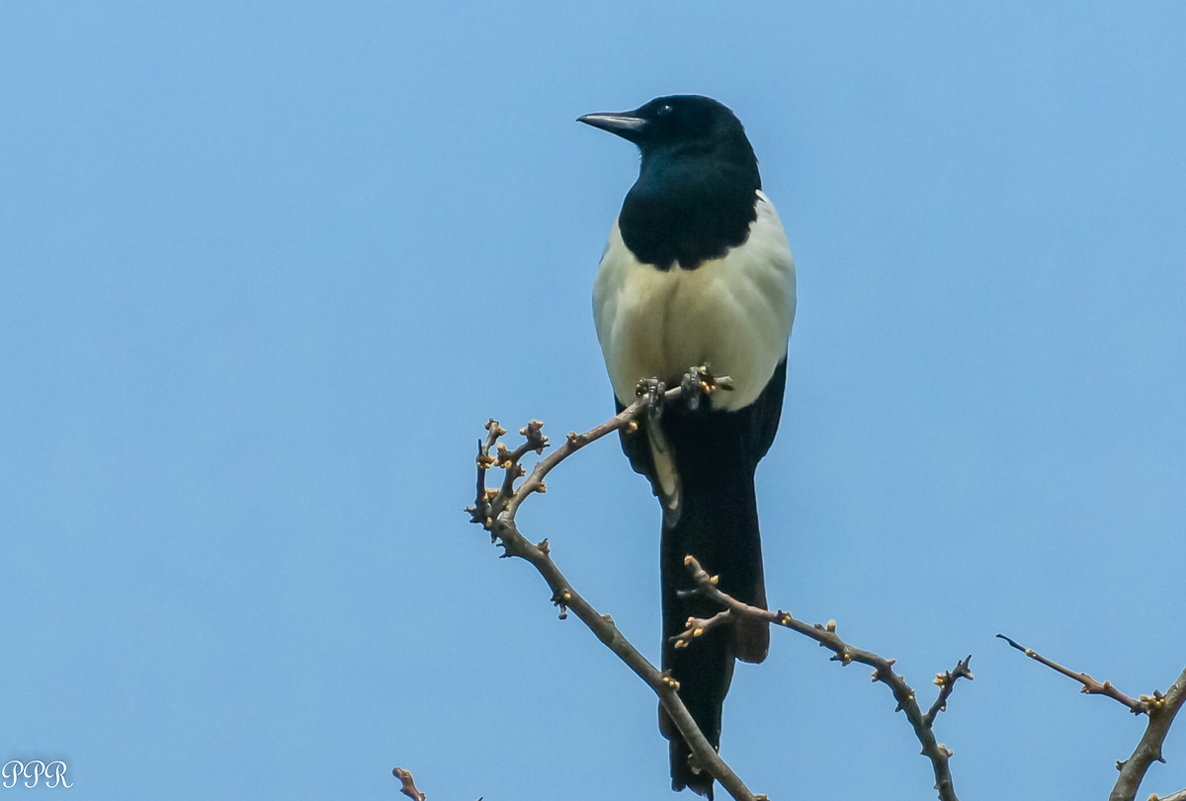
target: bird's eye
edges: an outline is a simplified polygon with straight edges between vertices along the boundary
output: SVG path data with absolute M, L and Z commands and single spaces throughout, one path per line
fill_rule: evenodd
M 656 110 L 656 115 L 660 117 L 665 116 L 669 114 L 673 111 L 673 107 L 669 104 L 663 104 Z

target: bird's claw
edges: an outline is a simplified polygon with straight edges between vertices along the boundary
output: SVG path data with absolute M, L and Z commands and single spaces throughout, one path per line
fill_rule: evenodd
M 647 399 L 648 405 L 651 415 L 655 416 L 659 415 L 666 390 L 666 384 L 655 377 L 646 379 L 641 379 L 636 387 L 636 397 Z
M 717 389 L 717 381 L 706 365 L 691 366 L 683 377 L 681 383 L 682 392 L 689 409 L 694 411 L 699 407 L 701 399 Z

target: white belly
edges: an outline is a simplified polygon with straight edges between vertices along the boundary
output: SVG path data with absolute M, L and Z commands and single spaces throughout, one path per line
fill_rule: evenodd
M 664 271 L 638 261 L 624 244 L 616 220 L 595 283 L 593 300 L 596 328 L 615 395 L 625 405 L 633 401 L 638 380 L 656 377 L 670 384 L 678 383 L 689 368 L 706 364 L 714 375 L 733 378 L 735 390 L 712 395 L 713 408 L 732 410 L 753 404 L 786 354 L 795 308 L 795 271 L 789 245 L 774 207 L 760 191 L 756 218 L 746 242 L 719 259 L 704 262 L 695 269 L 685 270 L 676 265 Z

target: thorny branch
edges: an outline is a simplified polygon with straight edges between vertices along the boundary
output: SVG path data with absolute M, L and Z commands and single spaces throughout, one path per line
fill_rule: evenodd
M 530 562 L 547 582 L 563 619 L 570 608 L 595 635 L 652 688 L 689 746 L 699 766 L 708 772 L 738 801 L 758 801 L 765 796 L 755 796 L 709 744 L 678 696 L 678 682 L 652 665 L 617 628 L 610 616 L 602 615 L 575 590 L 552 560 L 547 539 L 533 545 L 518 529 L 515 516 L 522 502 L 532 494 L 546 492 L 545 477 L 555 466 L 580 448 L 610 433 L 635 425 L 638 417 L 661 403 L 672 402 L 686 394 L 691 398 L 729 387 L 726 378 L 714 379 L 705 368 L 694 368 L 682 386 L 668 389 L 655 382 L 643 382 L 637 400 L 609 420 L 584 433 L 569 433 L 562 445 L 535 465 L 529 476 L 520 461 L 530 452 L 542 454 L 549 441 L 542 433 L 542 423 L 534 420 L 519 432 L 526 440 L 517 449 L 508 449 L 498 440 L 507 433 L 494 418 L 486 423 L 487 437 L 478 444 L 476 502 L 466 509 L 472 521 L 483 526 L 504 550 L 503 557 L 516 556 Z M 499 489 L 487 488 L 487 472 L 492 466 L 506 471 Z M 516 487 L 514 481 L 525 476 L 525 480 Z
M 922 752 L 931 762 L 935 777 L 935 787 L 941 801 L 957 801 L 948 763 L 953 751 L 937 741 L 933 732 L 933 724 L 938 712 L 943 711 L 956 681 L 960 678 L 974 679 L 969 667 L 970 656 L 960 660 L 952 670 L 937 675 L 934 683 L 940 687 L 938 697 L 928 712 L 923 714 L 917 702 L 915 692 L 893 668 L 895 660 L 851 646 L 837 635 L 835 622 L 810 625 L 795 619 L 789 612 L 768 610 L 746 604 L 721 591 L 718 586 L 718 577 L 709 575 L 694 557 L 688 556 L 684 560 L 699 590 L 726 609 L 709 620 L 689 619 L 687 630 L 678 636 L 685 641 L 698 636 L 710 625 L 717 625 L 732 616 L 745 616 L 764 619 L 773 624 L 793 630 L 815 641 L 833 652 L 831 659 L 845 665 L 857 662 L 874 668 L 871 680 L 887 684 L 897 702 L 896 711 L 904 711 L 922 747 Z
M 1163 762 L 1162 745 L 1174 718 L 1186 699 L 1186 668 L 1164 695 L 1155 689 L 1151 696 L 1143 695 L 1135 700 L 1116 689 L 1109 681 L 1099 682 L 1086 673 L 1077 673 L 1045 657 L 1002 634 L 996 635 L 1032 659 L 1082 684 L 1081 692 L 1087 694 L 1100 694 L 1112 698 L 1125 706 L 1134 714 L 1146 714 L 1149 719 L 1146 730 L 1130 758 L 1115 764 L 1120 774 L 1109 797 L 1109 801 L 1133 801 L 1148 769 L 1154 761 Z M 1186 800 L 1186 789 L 1160 799 L 1164 801 L 1180 797 Z M 1155 801 L 1159 798 L 1154 794 L 1149 801 Z

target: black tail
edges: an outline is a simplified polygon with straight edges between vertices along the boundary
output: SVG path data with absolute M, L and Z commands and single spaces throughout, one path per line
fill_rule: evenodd
M 663 408 L 659 417 L 641 421 L 637 432 L 622 432 L 622 446 L 635 470 L 647 476 L 664 507 L 661 558 L 663 637 L 663 666 L 680 684 L 679 696 L 714 749 L 719 747 L 722 705 L 732 677 L 735 658 L 750 662 L 763 662 L 769 647 L 769 626 L 763 621 L 746 621 L 712 629 L 679 650 L 670 639 L 685 630 L 688 617 L 709 618 L 721 608 L 693 592 L 694 584 L 684 562 L 685 555 L 695 556 L 709 575 L 719 575 L 719 589 L 742 601 L 765 609 L 766 599 L 754 485 L 755 467 L 769 448 L 778 426 L 785 382 L 785 359 L 755 403 L 735 412 L 719 412 L 702 402 L 696 410 L 681 404 Z M 660 729 L 670 741 L 673 790 L 689 787 L 711 799 L 713 778 L 693 770 L 689 762 L 690 749 L 668 716 L 660 708 Z
M 701 485 L 688 470 L 681 470 L 680 508 L 674 524 L 664 524 L 661 553 L 663 624 L 663 666 L 680 684 L 679 696 L 714 749 L 719 746 L 722 706 L 732 678 L 735 657 L 760 663 L 769 648 L 769 629 L 765 623 L 748 621 L 714 628 L 678 650 L 670 639 L 685 630 L 688 617 L 709 618 L 720 610 L 720 606 L 690 591 L 695 587 L 683 559 L 691 553 L 711 575 L 719 575 L 719 588 L 740 600 L 764 608 L 766 604 L 752 467 L 717 462 L 710 482 Z M 689 763 L 690 749 L 665 712 L 661 711 L 660 728 L 670 741 L 673 790 L 688 787 L 711 798 L 713 780 L 708 774 L 694 772 Z

